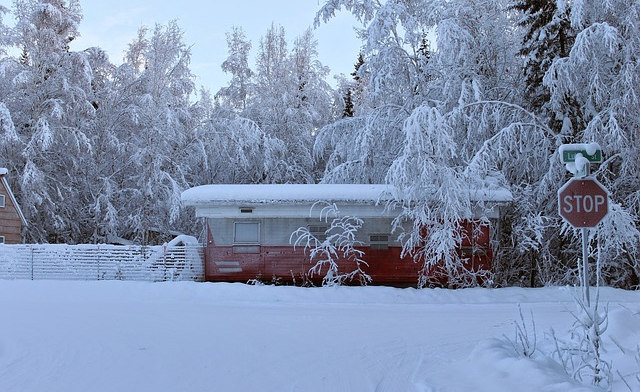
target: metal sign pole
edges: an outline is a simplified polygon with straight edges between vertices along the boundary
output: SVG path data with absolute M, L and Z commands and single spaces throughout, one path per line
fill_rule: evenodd
M 582 228 L 582 244 L 583 276 L 583 290 L 584 298 L 586 302 L 588 308 L 590 308 L 589 278 L 588 257 L 588 228 Z M 590 167 L 589 163 L 585 163 L 582 173 L 576 173 L 576 177 L 586 177 L 590 175 Z
M 584 290 L 584 295 L 586 302 L 588 308 L 590 308 L 589 280 L 588 261 L 588 228 L 582 228 L 582 236 L 583 270 L 583 278 L 584 280 L 583 284 Z

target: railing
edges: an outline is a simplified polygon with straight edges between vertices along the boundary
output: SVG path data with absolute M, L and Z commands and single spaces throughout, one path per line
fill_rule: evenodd
M 183 280 L 200 281 L 204 279 L 203 249 L 200 245 L 156 246 L 87 245 L 30 244 L 26 245 L 0 245 L 0 279 L 54 279 L 77 280 L 121 280 L 162 281 Z

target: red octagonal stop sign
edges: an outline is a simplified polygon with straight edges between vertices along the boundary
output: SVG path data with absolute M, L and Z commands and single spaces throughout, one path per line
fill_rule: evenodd
M 558 199 L 559 215 L 575 228 L 591 228 L 596 226 L 608 213 L 608 191 L 595 178 L 572 178 L 558 190 Z

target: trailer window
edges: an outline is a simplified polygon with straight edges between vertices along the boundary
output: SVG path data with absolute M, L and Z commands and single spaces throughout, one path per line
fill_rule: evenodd
M 325 241 L 327 237 L 327 233 L 326 232 L 328 228 L 327 226 L 321 225 L 309 225 L 308 227 L 309 233 L 315 237 L 319 241 Z
M 234 229 L 234 243 L 239 244 L 255 244 L 259 243 L 259 222 L 235 222 Z
M 389 235 L 387 234 L 370 234 L 369 238 L 370 248 L 373 249 L 388 249 L 389 241 Z
M 0 194 L 0 208 L 6 207 L 5 206 L 5 196 L 4 194 Z

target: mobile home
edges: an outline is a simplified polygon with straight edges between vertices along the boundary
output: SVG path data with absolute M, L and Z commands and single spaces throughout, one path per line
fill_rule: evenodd
M 318 276 L 310 276 L 309 271 L 312 266 L 308 250 L 303 246 L 294 246 L 296 229 L 302 228 L 322 239 L 332 219 L 320 219 L 322 207 L 328 204 L 336 204 L 342 216 L 354 216 L 363 220 L 363 224 L 357 232 L 358 249 L 364 251 L 363 260 L 367 263 L 366 272 L 372 279 L 372 284 L 415 284 L 422 266 L 407 257 L 401 257 L 402 245 L 392 231 L 392 221 L 399 211 L 388 207 L 388 201 L 392 200 L 393 189 L 389 185 L 377 184 L 300 184 L 224 185 L 205 185 L 189 189 L 182 194 L 183 205 L 195 207 L 196 216 L 205 219 L 205 280 L 210 281 L 247 281 L 253 279 L 296 282 L 317 280 Z M 471 240 L 466 240 L 459 251 L 463 256 L 468 257 L 480 268 L 487 268 L 491 265 L 490 226 L 484 224 L 474 230 L 473 244 L 480 252 L 471 250 Z M 498 217 L 499 205 L 512 199 L 510 193 L 503 188 L 473 191 L 474 197 L 496 205 L 489 213 L 489 218 Z M 477 221 L 472 218 L 461 225 L 470 232 Z

